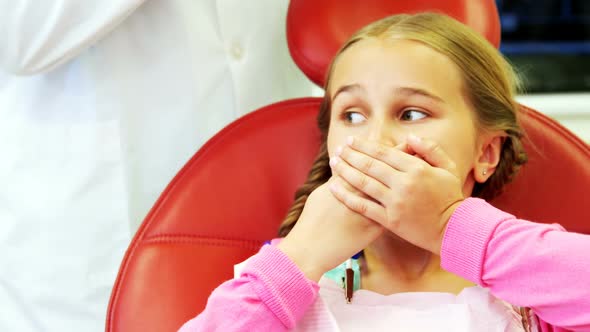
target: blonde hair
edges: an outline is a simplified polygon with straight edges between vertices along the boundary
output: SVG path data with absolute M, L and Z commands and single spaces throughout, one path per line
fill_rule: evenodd
M 352 45 L 367 38 L 378 38 L 384 40 L 410 40 L 420 42 L 446 56 L 457 65 L 463 77 L 465 92 L 476 114 L 476 125 L 480 130 L 503 131 L 506 135 L 502 147 L 500 161 L 493 175 L 484 183 L 476 183 L 471 196 L 491 199 L 498 195 L 505 184 L 511 181 L 521 165 L 525 163 L 527 158 L 521 140 L 523 133 L 518 120 L 518 105 L 514 98 L 519 82 L 510 65 L 497 50 L 484 38 L 464 25 L 445 15 L 434 13 L 422 13 L 414 15 L 394 15 L 375 22 L 361 29 L 350 38 L 338 52 L 331 64 L 325 84 L 325 93 L 317 120 L 322 136 L 322 146 L 304 185 L 297 190 L 294 203 L 280 227 L 278 236 L 286 236 L 298 219 L 308 196 L 331 177 L 331 170 L 328 164 L 329 158 L 326 144 L 330 118 L 330 97 L 327 91 L 334 66 L 340 55 Z

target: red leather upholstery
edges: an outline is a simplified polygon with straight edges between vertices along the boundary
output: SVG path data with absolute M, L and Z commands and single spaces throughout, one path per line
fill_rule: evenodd
M 255 253 L 263 241 L 274 238 L 280 223 L 292 201 L 295 190 L 304 180 L 318 150 L 319 134 L 314 120 L 321 101 L 317 98 L 304 98 L 274 104 L 254 112 L 232 123 L 209 141 L 182 169 L 162 194 L 136 234 L 123 260 L 108 309 L 106 331 L 173 331 L 202 310 L 211 291 L 233 275 L 233 265 Z M 524 125 L 536 148 L 526 145 L 531 158 L 517 179 L 494 204 L 521 217 L 542 222 L 559 222 L 571 230 L 590 233 L 590 213 L 584 191 L 590 187 L 590 148 L 560 125 L 537 112 L 525 108 Z M 314 19 L 317 23 L 344 22 L 334 17 L 354 13 L 356 25 L 371 21 L 379 10 L 368 8 L 364 12 L 352 1 L 323 1 L 297 0 L 291 3 L 289 18 L 290 29 L 305 29 Z M 471 23 L 483 26 L 491 26 L 484 22 L 497 21 L 497 14 L 492 1 L 467 1 L 432 1 L 436 3 L 455 3 L 446 7 L 445 12 L 468 17 Z M 313 47 L 314 52 L 303 51 L 297 54 L 333 54 L 337 50 L 333 46 L 349 37 L 343 32 L 326 38 L 336 38 L 331 44 L 311 44 L 290 40 L 291 47 Z M 316 66 L 302 64 L 313 60 L 297 61 L 317 81 L 328 60 Z M 484 8 L 493 8 L 493 12 L 479 11 L 480 19 L 464 14 L 477 3 Z M 390 4 L 400 2 L 387 0 L 379 1 L 370 1 L 375 7 L 389 6 L 389 14 L 401 12 Z M 312 19 L 306 14 L 312 4 L 319 14 Z M 499 30 L 488 39 L 499 41 Z M 319 34 L 325 26 L 313 25 Z M 423 6 L 424 1 L 415 1 L 416 6 Z M 362 7 L 371 7 L 366 1 Z
M 506 186 L 504 193 L 495 199 L 491 203 L 499 208 L 512 213 L 519 218 L 548 223 L 558 223 L 571 231 L 590 234 L 590 207 L 587 192 L 590 187 L 590 146 L 555 121 L 536 111 L 521 105 L 521 110 L 525 115 L 522 120 L 529 139 L 525 140 L 525 147 L 530 159 L 512 183 Z
M 316 97 L 282 102 L 256 111 L 231 124 L 205 144 L 175 177 L 147 216 L 132 242 L 123 261 L 111 298 L 106 327 L 106 331 L 175 331 L 184 322 L 202 310 L 211 291 L 223 281 L 233 276 L 233 266 L 255 253 L 263 242 L 276 237 L 279 223 L 293 199 L 294 191 L 304 180 L 318 150 L 319 134 L 314 121 L 320 101 Z
M 287 38 L 292 58 L 308 78 L 320 86 L 323 86 L 326 71 L 332 58 L 337 52 L 344 41 L 356 31 L 371 22 L 396 13 L 413 13 L 425 11 L 432 11 L 441 12 L 453 17 L 469 26 L 483 35 L 495 46 L 499 48 L 500 40 L 500 23 L 495 2 L 487 0 L 457 0 L 453 1 L 427 0 L 397 1 L 372 0 L 354 1 L 330 0 L 321 0 L 321 6 L 318 1 L 295 0 L 290 2 L 287 18 Z

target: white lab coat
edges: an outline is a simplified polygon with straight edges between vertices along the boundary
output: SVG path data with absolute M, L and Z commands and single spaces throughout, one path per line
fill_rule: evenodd
M 163 189 L 181 167 L 206 140 L 235 118 L 264 105 L 288 98 L 311 95 L 318 92 L 293 63 L 288 53 L 285 38 L 285 18 L 288 0 L 85 0 L 0 0 L 0 331 L 103 331 L 108 300 L 122 257 L 134 232 Z

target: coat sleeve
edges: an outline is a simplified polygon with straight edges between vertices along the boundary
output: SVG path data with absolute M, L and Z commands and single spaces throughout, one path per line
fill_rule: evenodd
M 29 75 L 51 70 L 76 56 L 109 33 L 146 0 L 92 0 L 87 1 L 73 0 L 49 0 L 45 1 L 31 0 L 0 0 L 0 65 L 0 69 L 13 74 L 24 75 Z
M 515 305 L 532 308 L 539 318 L 553 326 L 579 331 L 590 331 L 590 236 L 566 231 L 558 224 L 543 224 L 519 219 L 492 206 L 481 199 L 469 198 L 460 205 L 451 217 L 444 235 L 441 251 L 441 265 L 445 269 L 489 289 L 492 294 Z

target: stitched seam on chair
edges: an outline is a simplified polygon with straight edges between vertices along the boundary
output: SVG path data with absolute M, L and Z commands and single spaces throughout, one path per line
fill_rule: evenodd
M 143 240 L 142 244 L 146 245 L 159 243 L 182 244 L 193 244 L 225 247 L 254 248 L 258 248 L 262 245 L 262 241 L 250 240 L 232 239 L 212 237 L 207 237 L 192 235 L 180 235 L 169 234 L 165 235 L 159 235 L 151 236 Z
M 113 306 L 109 306 L 109 310 L 106 324 L 108 332 L 114 330 L 114 318 L 110 309 L 114 308 L 120 293 L 120 284 L 127 274 L 129 263 L 135 255 L 139 249 L 139 247 L 152 245 L 155 244 L 176 244 L 199 245 L 205 245 L 219 247 L 233 247 L 257 250 L 262 244 L 260 241 L 231 239 L 207 237 L 192 235 L 155 235 L 140 241 L 134 241 L 131 251 L 123 266 L 121 278 L 117 278 L 117 281 L 114 287 L 116 289 L 113 301 Z

